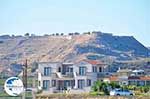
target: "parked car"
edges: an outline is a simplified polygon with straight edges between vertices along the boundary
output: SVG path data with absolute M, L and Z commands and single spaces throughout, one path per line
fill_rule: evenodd
M 120 96 L 120 95 L 123 96 L 132 96 L 133 94 L 134 93 L 129 90 L 117 89 L 113 89 L 115 90 L 110 91 L 110 95 L 115 96 L 115 95 Z

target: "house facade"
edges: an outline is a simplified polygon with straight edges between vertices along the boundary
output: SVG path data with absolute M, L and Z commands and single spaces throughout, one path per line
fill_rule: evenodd
M 75 63 L 69 63 L 51 62 L 42 62 L 38 64 L 38 88 L 42 90 L 43 90 L 44 93 L 58 93 L 63 92 L 66 90 L 67 90 L 71 93 L 81 93 L 90 92 L 91 90 L 91 88 L 95 81 L 97 81 L 101 74 L 102 76 L 106 71 L 106 65 L 101 63 L 102 62 L 95 61 L 91 61 L 86 60 Z
M 150 76 L 146 76 L 144 72 L 144 70 L 132 70 L 134 71 L 127 69 L 121 69 L 123 70 L 118 70 L 118 72 L 114 75 L 104 79 L 106 80 L 104 81 L 111 82 L 115 82 L 121 85 L 132 85 L 143 86 L 148 85 L 149 87 L 150 83 Z

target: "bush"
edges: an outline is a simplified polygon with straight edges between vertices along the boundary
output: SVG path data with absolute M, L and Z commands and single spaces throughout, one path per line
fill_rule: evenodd
M 135 90 L 137 86 L 133 85 L 128 85 L 127 88 L 128 86 L 128 90 Z
M 122 87 L 120 85 L 115 82 L 110 82 L 109 85 L 112 89 L 118 88 Z
M 109 87 L 108 83 L 103 82 L 99 81 L 96 81 L 92 88 L 94 92 L 101 92 L 105 94 L 106 95 L 110 94 L 109 93 L 108 87 Z M 101 94 L 100 93 L 100 95 L 101 95 Z
M 150 89 L 150 87 L 146 86 L 140 86 L 139 88 L 141 93 L 147 93 Z

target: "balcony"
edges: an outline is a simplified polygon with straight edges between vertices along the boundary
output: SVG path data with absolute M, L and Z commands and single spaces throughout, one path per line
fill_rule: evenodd
M 97 78 L 103 78 L 105 75 L 106 74 L 102 72 L 98 72 L 97 74 Z
M 66 79 L 64 78 L 68 79 L 72 78 L 70 79 L 74 78 L 74 76 L 72 72 L 71 73 L 69 72 L 65 72 L 67 73 L 63 74 L 60 72 L 56 72 L 57 78 L 59 78 L 61 80 L 62 79 Z
M 69 78 L 73 78 L 74 77 L 73 72 L 67 72 L 61 76 L 64 77 L 65 79 L 65 77 Z

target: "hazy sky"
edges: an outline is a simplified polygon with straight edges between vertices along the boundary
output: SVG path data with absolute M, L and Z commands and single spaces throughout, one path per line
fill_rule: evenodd
M 83 32 L 88 31 L 99 30 L 103 32 L 110 32 L 119 35 L 132 35 L 138 40 L 147 46 L 150 46 L 150 0 L 0 0 L 0 35 L 5 34 L 13 34 L 17 35 L 24 34 L 27 32 L 36 34 L 40 35 L 43 34 L 54 33 L 58 32 L 59 33 L 64 32 L 62 33 L 75 32 Z

